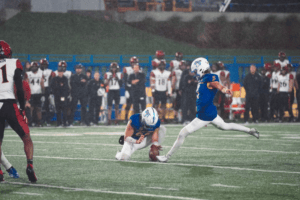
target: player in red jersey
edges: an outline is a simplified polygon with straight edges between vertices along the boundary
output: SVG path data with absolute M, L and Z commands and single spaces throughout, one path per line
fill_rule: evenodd
M 33 169 L 33 144 L 30 135 L 29 129 L 27 124 L 27 120 L 24 109 L 25 109 L 25 104 L 23 87 L 22 82 L 22 76 L 23 67 L 18 59 L 11 59 L 12 53 L 10 46 L 4 41 L 0 41 L 0 151 L 4 135 L 5 119 L 12 128 L 20 137 L 23 141 L 24 145 L 24 149 L 27 159 L 27 167 L 26 172 L 28 176 L 30 182 L 36 182 L 37 180 L 35 173 Z M 14 92 L 14 84 L 16 85 L 17 93 L 18 100 L 20 105 L 20 109 L 18 108 L 17 103 Z M 4 181 L 3 177 L 3 173 L 0 168 L 0 181 Z

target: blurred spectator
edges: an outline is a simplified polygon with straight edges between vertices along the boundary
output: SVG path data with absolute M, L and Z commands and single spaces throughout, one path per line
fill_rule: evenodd
M 115 104 L 115 124 L 118 124 L 119 109 L 120 95 L 120 88 L 122 85 L 122 74 L 123 73 L 119 72 L 119 65 L 115 62 L 114 62 L 110 64 L 109 72 L 106 72 L 105 77 L 105 85 L 108 85 L 109 87 L 108 95 L 107 99 L 108 107 L 108 121 L 107 125 L 110 125 L 111 123 L 112 107 L 112 103 L 114 100 Z
M 285 52 L 282 51 L 278 53 L 278 59 L 274 61 L 274 65 L 278 63 L 280 66 L 281 67 L 280 70 L 284 67 L 289 64 L 289 61 L 286 57 L 286 56 Z
M 140 113 L 140 104 L 142 112 L 146 107 L 146 99 L 145 88 L 146 78 L 144 73 L 140 72 L 140 66 L 137 64 L 135 64 L 133 68 L 134 72 L 134 73 L 130 75 L 128 81 L 131 85 L 131 89 L 132 101 L 135 115 L 136 113 Z
M 42 70 L 44 78 L 44 85 L 45 91 L 42 98 L 44 99 L 43 110 L 45 111 L 43 115 L 44 115 L 45 121 L 48 127 L 49 125 L 50 127 L 50 118 L 49 113 L 50 115 L 49 106 L 49 95 L 51 94 L 51 90 L 50 83 L 52 77 L 55 77 L 55 73 L 50 69 L 48 69 L 49 63 L 46 59 L 47 58 L 44 58 L 40 60 L 40 69 Z
M 265 68 L 264 67 L 261 71 L 261 82 L 262 84 L 259 96 L 259 101 L 261 116 L 261 121 L 265 122 L 266 121 L 268 120 L 268 107 L 269 95 L 270 83 L 270 79 L 266 76 L 266 72 L 267 72 Z
M 288 74 L 288 70 L 287 66 L 282 68 L 281 73 L 278 77 L 278 86 L 277 91 L 279 94 L 279 107 L 280 117 L 279 122 L 282 122 L 284 115 L 284 111 L 287 110 L 291 113 L 291 106 L 289 103 L 290 93 L 292 89 L 293 85 L 293 76 L 290 74 Z M 290 116 L 289 121 L 292 121 L 293 116 Z
M 126 67 L 123 68 L 124 83 L 125 89 L 126 106 L 125 111 L 125 120 L 127 123 L 128 119 L 128 113 L 131 107 L 132 103 L 132 97 L 133 99 L 131 92 L 131 83 L 132 82 L 128 81 L 130 75 L 133 74 L 133 66 L 139 63 L 139 61 L 137 57 L 134 56 L 130 58 L 130 66 Z
M 83 74 L 82 73 L 83 66 L 80 64 L 79 64 L 75 66 L 75 68 L 76 74 L 73 74 L 71 77 L 71 87 L 72 105 L 72 109 L 73 107 L 72 114 L 73 118 L 77 107 L 78 101 L 80 101 L 81 107 L 81 125 L 85 125 L 83 124 L 89 125 L 88 120 L 86 114 L 87 98 L 86 94 L 87 76 Z
M 102 98 L 105 93 L 105 90 L 104 83 L 100 78 L 100 74 L 99 72 L 95 72 L 94 75 L 94 79 L 89 82 L 87 86 L 87 91 L 89 99 L 89 117 L 90 125 L 98 124 L 98 120 L 100 111 L 100 108 L 102 104 Z
M 69 95 L 66 101 L 67 111 L 67 121 L 69 126 L 74 126 L 72 125 L 74 118 L 74 116 L 72 112 L 73 108 L 72 102 L 72 98 L 70 93 L 69 91 Z M 64 74 L 63 74 L 68 80 L 69 89 L 71 86 L 70 82 L 71 80 L 72 72 L 68 70 L 67 69 L 67 65 L 66 61 L 62 60 L 63 61 L 59 61 L 58 66 L 58 67 L 62 67 L 64 71 Z M 57 70 L 54 72 L 56 76 L 58 76 L 58 72 Z
M 166 64 L 166 60 L 164 59 L 165 55 L 165 53 L 161 50 L 157 50 L 155 54 L 156 58 L 153 59 L 151 63 L 152 63 L 152 70 L 155 70 L 157 68 L 161 61 L 165 62 Z
M 187 112 L 186 103 L 185 104 L 187 96 L 185 95 L 184 94 L 184 77 L 189 74 L 191 65 L 192 62 L 188 60 L 187 62 L 186 60 L 186 69 L 184 70 L 183 71 L 181 75 L 179 86 L 179 92 L 181 95 L 181 102 L 182 118 L 182 122 L 184 122 L 183 116 L 187 116 Z
M 289 95 L 290 96 L 289 100 L 289 104 L 291 107 L 289 115 L 291 116 L 291 119 L 290 120 L 294 121 L 295 117 L 294 119 L 293 111 L 292 107 L 295 99 L 295 93 L 294 86 L 295 88 L 297 83 L 296 78 L 296 71 L 294 71 L 294 67 L 290 64 L 289 64 L 286 66 L 289 74 L 292 78 L 291 83 L 292 81 L 292 89 Z
M 196 95 L 195 91 L 197 90 L 198 81 L 194 78 L 194 72 L 193 74 L 190 70 L 188 74 L 183 77 L 183 84 L 182 91 L 183 91 L 182 95 L 185 97 L 183 101 L 183 109 L 186 109 L 182 112 L 183 114 L 183 121 L 185 124 L 191 121 L 195 118 L 196 114 Z
M 30 71 L 31 65 L 32 64 L 28 61 L 26 61 L 23 68 L 24 70 L 22 72 L 23 77 L 25 77 L 26 72 Z
M 163 59 L 158 65 L 158 67 L 156 70 L 152 70 L 150 76 L 150 81 L 151 85 L 154 104 L 154 106 L 159 113 L 162 122 L 166 122 L 165 118 L 167 97 L 171 94 L 171 72 L 166 70 L 165 71 L 166 63 Z M 158 108 L 160 103 L 161 103 L 160 109 Z
M 273 67 L 273 70 L 271 78 L 271 87 L 272 93 L 271 91 L 270 108 L 270 112 L 271 118 L 269 118 L 275 120 L 277 119 L 279 114 L 278 110 L 279 104 L 279 100 L 277 91 L 278 85 L 278 77 L 280 73 L 280 70 L 281 68 L 279 63 L 275 63 Z M 276 116 L 277 117 L 275 119 L 274 117 L 275 114 Z
M 31 94 L 30 103 L 31 117 L 31 121 L 29 122 L 30 126 L 34 126 L 35 124 L 33 123 L 34 115 L 32 114 L 36 114 L 37 119 L 36 122 L 37 126 L 41 126 L 42 113 L 41 112 L 41 101 L 42 93 L 44 89 L 44 78 L 42 70 L 39 69 L 39 63 L 37 62 L 32 62 L 31 65 L 30 71 L 26 72 L 26 76 L 28 80 L 30 86 Z
M 180 64 L 181 64 L 183 60 L 182 61 L 183 57 L 183 53 L 179 52 L 176 52 L 175 55 L 175 60 L 172 60 L 170 63 L 170 71 L 177 70 L 180 68 Z
M 61 117 L 63 114 L 63 126 L 67 126 L 66 122 L 67 120 L 67 98 L 69 95 L 69 88 L 68 79 L 62 74 L 64 74 L 64 70 L 63 67 L 59 66 L 57 72 L 58 72 L 58 76 L 54 77 L 51 83 L 51 88 L 53 92 L 55 100 L 55 104 L 57 117 L 57 126 L 60 127 L 62 123 Z
M 91 70 L 87 69 L 89 70 L 86 70 L 87 82 L 88 82 L 92 79 L 91 74 Z
M 246 91 L 246 96 L 245 115 L 245 122 L 247 125 L 249 118 L 249 114 L 250 108 L 253 118 L 253 122 L 258 123 L 258 119 L 259 99 L 259 94 L 261 87 L 261 78 L 257 72 L 256 71 L 256 67 L 255 65 L 251 65 L 250 68 L 250 73 L 246 75 L 245 79 L 244 80 L 244 87 Z
M 300 122 L 300 71 L 298 71 L 298 73 L 296 75 L 295 87 L 296 89 L 297 105 L 298 111 L 298 117 L 297 121 Z
M 181 103 L 182 91 L 179 90 L 180 83 L 182 74 L 183 72 L 186 68 L 186 63 L 185 61 L 181 61 L 178 68 L 176 69 L 174 68 L 172 72 L 172 85 L 173 93 L 175 96 L 175 98 L 173 102 L 174 115 L 176 122 L 180 122 L 179 116 L 181 113 L 179 114 L 179 109 L 181 109 Z

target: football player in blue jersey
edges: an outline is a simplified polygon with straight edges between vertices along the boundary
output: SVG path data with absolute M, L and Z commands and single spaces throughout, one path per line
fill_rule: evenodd
M 166 133 L 166 129 L 164 126 L 160 126 L 160 120 L 158 117 L 157 111 L 152 107 L 148 107 L 141 113 L 135 114 L 131 116 L 126 128 L 124 136 L 124 142 L 122 150 L 116 154 L 115 158 L 118 160 L 129 160 L 132 154 L 137 150 L 143 149 L 152 144 L 151 149 L 153 148 L 157 150 L 157 151 L 161 150 L 161 144 L 163 141 Z
M 232 123 L 225 123 L 223 119 L 217 114 L 217 110 L 213 103 L 213 100 L 218 90 L 219 90 L 223 93 L 231 95 L 231 91 L 227 88 L 221 85 L 219 82 L 218 76 L 210 73 L 210 66 L 208 61 L 204 58 L 200 57 L 193 61 L 191 66 L 191 70 L 195 75 L 196 79 L 198 80 L 197 95 L 197 99 L 196 103 L 197 107 L 197 111 L 196 118 L 190 123 L 181 130 L 178 137 L 170 151 L 164 156 L 157 156 L 157 159 L 161 162 L 167 162 L 170 157 L 178 150 L 183 143 L 185 139 L 188 135 L 210 123 L 214 125 L 218 128 L 225 130 L 229 130 L 242 131 L 247 133 L 259 139 L 259 133 L 256 129 L 243 126 L 238 124 Z

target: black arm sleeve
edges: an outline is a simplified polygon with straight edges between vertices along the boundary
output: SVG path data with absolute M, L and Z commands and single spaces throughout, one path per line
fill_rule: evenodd
M 25 100 L 23 88 L 22 77 L 22 70 L 18 68 L 15 71 L 14 78 L 14 82 L 16 86 L 17 93 L 17 97 L 20 105 L 20 107 L 23 111 L 25 108 Z

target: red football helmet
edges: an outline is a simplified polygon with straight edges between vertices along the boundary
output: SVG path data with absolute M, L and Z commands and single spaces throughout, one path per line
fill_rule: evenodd
M 281 59 L 279 58 L 283 59 L 286 59 L 286 55 L 285 52 L 282 51 L 278 53 L 278 58 Z
M 139 63 L 139 59 L 135 56 L 134 56 L 130 58 L 130 64 L 137 63 Z
M 175 55 L 175 59 L 179 61 L 181 61 L 183 58 L 183 53 L 179 52 L 176 52 Z
M 165 53 L 161 50 L 157 50 L 155 56 L 156 54 L 157 59 L 164 59 Z
M 46 58 L 43 58 L 39 61 L 41 69 L 44 70 L 42 69 L 47 69 L 49 64 L 49 63 Z
M 9 44 L 2 40 L 0 42 L 0 59 L 7 58 L 11 58 L 12 56 L 12 51 L 9 45 Z
M 38 71 L 39 65 L 40 64 L 36 61 L 32 61 L 34 62 L 31 62 L 31 66 L 30 69 L 33 73 L 34 72 Z
M 58 65 L 59 67 L 63 67 L 66 68 L 67 66 L 67 65 L 66 61 L 62 60 L 63 61 L 59 61 Z
M 277 68 L 277 70 L 281 70 L 281 65 L 279 63 L 275 63 L 273 67 L 274 67 L 275 71 Z
M 217 64 L 220 70 L 226 69 L 225 68 L 224 63 L 220 61 L 218 61 Z
M 119 70 L 119 66 L 117 62 L 113 62 L 109 65 L 111 66 L 109 67 L 111 72 L 113 72 L 113 69 L 116 69 L 117 72 Z
M 264 67 L 266 71 L 271 71 L 272 69 L 272 64 L 270 63 L 266 63 L 265 62 Z

